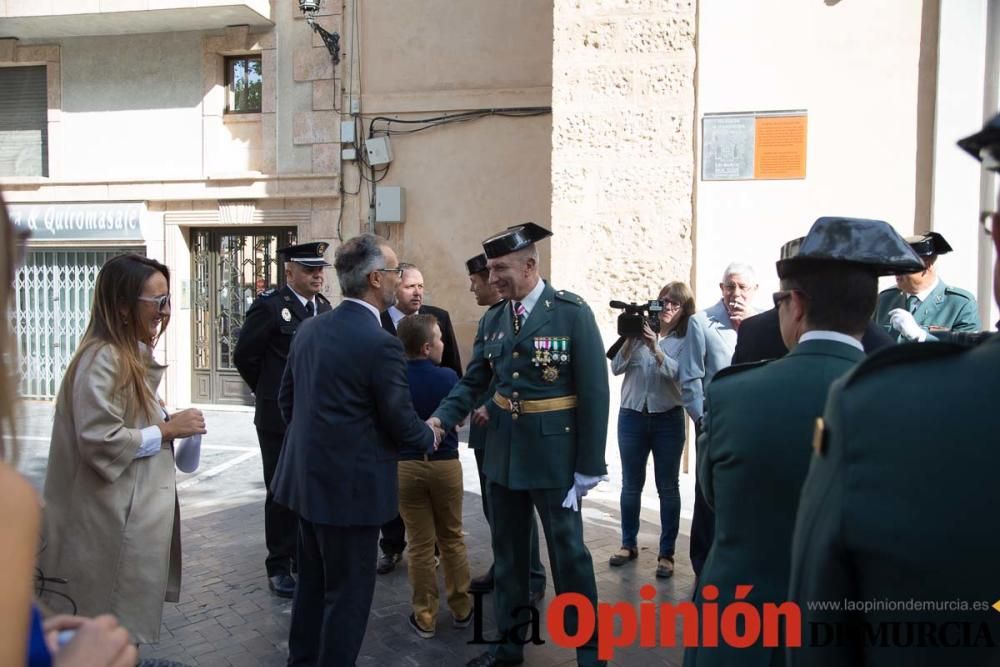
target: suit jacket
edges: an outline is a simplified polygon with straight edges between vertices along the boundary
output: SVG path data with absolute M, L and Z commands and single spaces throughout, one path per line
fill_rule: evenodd
M 678 363 L 678 378 L 681 385 L 682 398 L 686 411 L 696 423 L 702 416 L 705 390 L 717 372 L 731 364 L 736 342 L 736 333 L 722 300 L 714 305 L 696 314 L 689 319 L 687 332 Z
M 699 481 L 707 503 L 715 509 L 715 539 L 698 584 L 719 586 L 719 608 L 733 599 L 737 585 L 751 584 L 753 588 L 746 600 L 760 609 L 765 602 L 781 603 L 786 600 L 792 538 L 799 495 L 808 469 L 815 421 L 822 413 L 829 386 L 861 360 L 865 354 L 848 344 L 829 340 L 805 340 L 780 360 L 727 368 L 719 372 L 709 387 L 702 435 L 698 439 L 697 461 Z M 764 648 L 760 641 L 756 646 L 745 649 L 727 648 L 688 650 L 684 665 L 766 665 L 783 664 L 783 649 Z
M 981 330 L 977 304 L 973 295 L 965 290 L 947 285 L 941 280 L 924 301 L 920 303 L 913 314 L 916 321 L 922 328 L 931 334 L 954 331 L 963 332 L 972 332 Z M 907 295 L 897 288 L 893 287 L 879 293 L 874 319 L 877 324 L 900 342 L 906 341 L 891 326 L 889 319 L 889 311 L 896 308 L 906 308 Z
M 486 437 L 484 472 L 488 479 L 511 489 L 569 489 L 574 480 L 574 472 L 594 476 L 606 474 L 605 451 L 608 418 L 609 388 L 602 341 L 592 311 L 580 297 L 567 291 L 556 291 L 548 284 L 516 336 L 513 330 L 512 308 L 506 300 L 486 312 L 479 322 L 471 360 L 464 376 L 435 412 L 447 429 L 460 421 L 479 402 L 495 377 L 497 393 L 510 399 L 529 400 L 576 396 L 578 407 L 542 413 L 523 413 L 516 419 L 506 410 L 492 409 Z M 535 353 L 558 342 L 564 352 L 546 364 L 534 365 Z
M 966 622 L 974 639 L 986 623 L 994 645 L 940 647 L 924 640 L 907 646 L 872 646 L 853 641 L 819 647 L 804 646 L 789 652 L 790 664 L 823 667 L 848 664 L 880 666 L 997 665 L 1000 614 L 988 607 L 981 610 L 934 610 L 846 612 L 809 609 L 806 600 L 870 600 L 985 601 L 991 606 L 1000 595 L 1000 533 L 997 529 L 997 472 L 1000 468 L 1000 418 L 996 407 L 1000 389 L 1000 334 L 973 347 L 940 343 L 895 346 L 870 357 L 831 388 L 824 416 L 825 427 L 801 494 L 793 544 L 789 599 L 801 603 L 803 631 L 812 623 L 842 623 L 850 617 L 876 625 L 882 622 L 929 623 L 935 634 L 953 643 Z M 927 397 L 928 386 L 948 388 L 935 394 L 932 410 Z
M 438 321 L 441 330 L 444 347 L 440 366 L 450 368 L 456 372 L 460 378 L 463 374 L 463 369 L 456 337 L 448 312 L 440 308 L 423 304 L 417 312 L 421 314 L 433 315 Z M 386 331 L 395 336 L 397 332 L 388 311 L 382 311 L 381 316 L 382 326 Z
M 159 405 L 152 401 L 144 412 L 137 400 L 126 401 L 118 386 L 119 356 L 109 344 L 98 344 L 83 352 L 72 376 L 65 376 L 57 399 L 44 492 L 45 537 L 47 546 L 40 556 L 41 567 L 47 576 L 65 578 L 68 583 L 54 588 L 75 600 L 79 613 L 89 616 L 111 613 L 141 642 L 158 641 L 164 600 L 177 602 L 181 575 L 180 517 L 176 491 L 173 449 L 168 444 L 152 456 L 134 459 L 142 444 L 141 428 L 162 423 Z M 154 396 L 165 368 L 147 357 L 146 384 Z M 43 599 L 58 606 L 66 603 L 53 596 Z
M 773 308 L 745 320 L 741 324 L 738 331 L 736 347 L 731 364 L 739 364 L 783 357 L 788 351 L 781 337 L 777 308 Z M 869 320 L 861 342 L 867 354 L 895 344 L 895 338 L 890 336 L 880 327 Z
M 255 425 L 261 430 L 279 433 L 284 433 L 286 424 L 281 417 L 277 402 L 278 393 L 290 345 L 301 324 L 309 318 L 304 306 L 292 290 L 287 286 L 277 290 L 268 290 L 256 299 L 247 312 L 244 323 L 239 333 L 233 357 L 235 366 L 255 396 Z M 329 301 L 318 293 L 315 298 L 317 315 L 332 310 Z
M 309 522 L 340 527 L 381 525 L 398 515 L 397 452 L 401 445 L 426 449 L 433 444 L 433 434 L 414 411 L 408 384 L 402 343 L 381 328 L 373 313 L 358 303 L 346 301 L 333 310 L 304 323 L 292 343 L 279 395 L 280 410 L 289 426 L 271 487 L 274 499 Z

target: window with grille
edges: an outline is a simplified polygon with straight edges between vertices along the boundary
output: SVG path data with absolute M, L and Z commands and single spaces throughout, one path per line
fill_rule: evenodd
M 227 100 L 226 113 L 259 113 L 261 109 L 262 86 L 261 65 L 261 56 L 256 56 L 247 55 L 227 57 L 225 61 L 226 71 Z
M 0 157 L 0 177 L 35 176 L 48 176 L 47 133 L 47 89 L 46 66 L 0 67 Z

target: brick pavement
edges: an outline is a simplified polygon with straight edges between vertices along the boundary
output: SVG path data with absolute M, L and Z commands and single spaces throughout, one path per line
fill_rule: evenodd
M 166 658 L 195 667 L 243 667 L 284 665 L 291 603 L 269 593 L 263 567 L 263 481 L 249 413 L 214 411 L 206 414 L 209 430 L 199 471 L 191 475 L 177 474 L 182 510 L 183 578 L 180 603 L 164 605 L 162 636 L 157 646 L 142 646 L 141 655 L 146 658 Z M 378 577 L 366 638 L 357 664 L 361 667 L 382 666 L 461 665 L 485 648 L 468 644 L 473 629 L 458 630 L 451 627 L 450 614 L 443 603 L 436 638 L 422 640 L 408 627 L 409 590 L 404 559 L 394 572 Z M 639 541 L 641 549 L 638 561 L 622 568 L 610 568 L 608 558 L 620 543 L 616 491 L 606 491 L 584 501 L 585 538 L 594 558 L 600 600 L 638 602 L 640 586 L 651 582 L 659 592 L 658 602 L 689 600 L 694 578 L 686 558 L 688 539 L 683 533 L 677 543 L 677 570 L 673 578 L 658 582 L 654 577 L 658 531 L 656 512 L 644 509 Z M 473 455 L 463 445 L 462 462 L 465 471 L 464 526 L 473 575 L 483 572 L 491 561 L 488 528 L 482 515 Z M 43 477 L 51 418 L 50 404 L 28 403 L 22 423 L 22 470 L 37 484 Z M 632 667 L 681 664 L 681 650 L 629 648 L 618 650 L 614 664 Z M 525 665 L 541 667 L 576 664 L 572 651 L 556 647 L 549 639 L 542 622 L 545 645 L 527 647 Z M 484 627 L 488 637 L 492 627 L 492 596 L 484 597 Z M 550 579 L 543 608 L 554 595 Z M 656 494 L 650 473 L 646 493 Z

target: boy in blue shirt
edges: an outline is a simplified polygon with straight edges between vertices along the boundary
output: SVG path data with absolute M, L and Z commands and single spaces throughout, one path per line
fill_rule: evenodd
M 409 543 L 408 574 L 412 592 L 409 624 L 420 637 L 427 639 L 434 637 L 439 602 L 434 553 L 435 542 L 439 547 L 446 587 L 447 603 L 453 615 L 453 626 L 461 628 L 469 627 L 472 619 L 472 599 L 469 593 L 470 573 L 462 529 L 463 473 L 458 453 L 458 438 L 454 430 L 450 430 L 435 451 L 400 448 L 398 468 L 400 514 L 404 522 Z M 403 318 L 396 327 L 408 359 L 407 374 L 414 407 L 421 419 L 428 419 L 459 379 L 453 369 L 439 366 L 444 348 L 440 327 L 434 315 L 415 314 Z

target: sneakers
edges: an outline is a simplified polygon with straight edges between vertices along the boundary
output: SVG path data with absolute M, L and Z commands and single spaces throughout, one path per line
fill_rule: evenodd
M 454 628 L 464 629 L 470 626 L 473 620 L 474 610 L 470 609 L 469 613 L 463 618 L 453 617 L 453 622 L 452 624 Z
M 658 560 L 657 567 L 655 573 L 656 578 L 670 578 L 674 572 L 674 562 L 672 556 L 661 556 Z
M 401 561 L 402 553 L 389 554 L 383 553 L 378 561 L 376 570 L 377 574 L 386 574 L 392 572 L 397 564 Z
M 622 546 L 619 551 L 611 556 L 609 560 L 609 564 L 614 567 L 621 566 L 637 558 L 638 556 L 638 549 L 634 547 L 628 547 Z
M 419 626 L 414 614 L 410 613 L 408 620 L 408 624 L 418 636 L 424 639 L 432 639 L 435 635 L 435 630 L 426 630 Z M 470 618 L 471 620 L 471 613 Z

